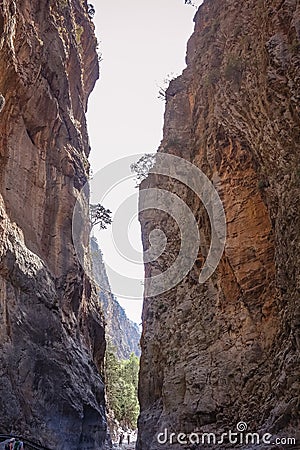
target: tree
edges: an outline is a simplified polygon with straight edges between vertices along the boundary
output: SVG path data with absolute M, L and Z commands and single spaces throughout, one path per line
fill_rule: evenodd
M 171 81 L 176 79 L 178 76 L 178 74 L 172 72 L 168 74 L 167 74 L 163 81 L 162 81 L 161 85 L 158 85 L 159 89 L 158 96 L 159 99 L 165 101 L 167 100 L 167 91 Z
M 156 155 L 157 154 L 148 154 L 148 153 L 144 155 L 135 163 L 131 164 L 130 168 L 132 172 L 136 172 L 136 187 L 138 187 L 141 182 L 146 178 L 153 167 L 155 163 Z
M 90 204 L 90 224 L 92 229 L 95 225 L 100 225 L 100 229 L 106 229 L 108 225 L 110 225 L 112 222 L 111 216 L 112 212 L 108 209 L 104 208 L 101 204 L 95 204 L 97 205 Z
M 130 358 L 126 360 L 121 361 L 121 376 L 123 383 L 124 381 L 123 394 L 121 400 L 122 421 L 130 428 L 134 428 L 136 425 L 139 412 L 139 407 L 137 395 L 138 395 L 138 384 L 139 362 L 139 358 L 133 353 L 131 353 Z
M 120 399 L 122 395 L 123 384 L 120 380 L 120 363 L 116 355 L 116 350 L 114 346 L 108 341 L 106 350 L 105 361 L 105 372 L 106 388 L 107 404 L 108 408 L 114 411 L 115 416 L 118 420 L 122 416 L 122 412 L 120 403 Z
M 108 409 L 112 410 L 116 419 L 124 426 L 134 429 L 137 425 L 137 420 L 139 412 L 139 407 L 137 395 L 138 385 L 139 360 L 137 356 L 132 353 L 129 360 L 118 360 L 115 348 L 112 344 L 108 342 L 105 361 L 105 370 L 106 392 Z
M 124 378 L 126 382 L 131 383 L 135 388 L 137 394 L 138 384 L 139 363 L 139 358 L 132 352 L 129 359 L 124 361 Z

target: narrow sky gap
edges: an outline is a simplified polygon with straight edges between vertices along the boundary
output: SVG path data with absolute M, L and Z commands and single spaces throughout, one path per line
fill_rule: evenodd
M 127 155 L 156 152 L 162 137 L 164 102 L 158 99 L 158 92 L 168 74 L 180 74 L 185 66 L 186 43 L 193 30 L 193 19 L 196 9 L 184 4 L 184 0 L 156 0 L 149 2 L 136 0 L 122 1 L 97 0 L 95 4 L 96 14 L 94 18 L 99 47 L 103 60 L 100 67 L 101 75 L 96 87 L 89 100 L 88 119 L 89 132 L 92 151 L 90 158 L 93 174 L 110 163 Z M 110 257 L 109 263 L 117 270 L 135 278 L 143 277 L 143 263 L 130 265 L 115 251 L 110 229 L 103 231 L 95 232 L 106 261 Z M 104 200 L 104 206 L 115 212 L 119 204 L 131 195 L 137 193 L 133 180 L 119 186 Z M 118 296 L 118 300 L 125 309 L 128 317 L 140 324 L 142 300 L 128 300 Z M 131 224 L 128 234 L 132 246 L 141 252 L 140 229 L 136 218 Z M 116 288 L 112 283 L 112 291 Z

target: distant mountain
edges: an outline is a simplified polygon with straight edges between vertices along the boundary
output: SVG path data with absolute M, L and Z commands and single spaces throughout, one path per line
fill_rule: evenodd
M 100 288 L 99 293 L 99 297 L 103 310 L 106 322 L 106 339 L 110 341 L 116 348 L 117 354 L 120 359 L 127 359 L 133 351 L 138 357 L 140 355 L 140 348 L 139 344 L 140 338 L 140 333 L 138 325 L 129 319 L 126 314 L 124 309 L 120 305 L 115 297 L 111 292 L 110 286 L 103 260 L 103 256 L 97 241 L 94 237 L 91 240 L 91 247 L 93 267 L 94 277 Z

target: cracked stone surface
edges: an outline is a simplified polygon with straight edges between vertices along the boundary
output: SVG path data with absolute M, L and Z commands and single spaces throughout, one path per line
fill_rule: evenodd
M 140 188 L 158 187 L 178 194 L 191 209 L 198 223 L 201 240 L 199 254 L 191 271 L 175 288 L 154 298 L 144 298 L 142 352 L 139 395 L 141 404 L 137 450 L 152 450 L 162 448 L 157 442 L 156 434 L 167 428 L 171 433 L 214 432 L 220 434 L 227 429 L 235 430 L 237 422 L 244 421 L 252 432 L 268 432 L 275 436 L 299 437 L 299 358 L 300 224 L 299 198 L 300 186 L 299 129 L 299 68 L 300 6 L 297 0 L 236 1 L 206 0 L 195 15 L 195 31 L 188 43 L 187 67 L 179 78 L 171 82 L 166 94 L 164 136 L 159 151 L 182 157 L 199 167 L 213 182 L 224 205 L 227 223 L 227 238 L 225 252 L 215 274 L 202 286 L 197 281 L 209 249 L 211 231 L 208 217 L 199 199 L 180 184 L 165 177 L 150 175 Z M 156 261 L 145 265 L 146 276 L 165 270 L 177 258 L 180 238 L 175 222 L 164 214 L 151 210 L 140 214 L 145 249 L 149 247 L 148 236 L 154 228 L 161 228 L 168 238 L 167 251 Z M 184 448 L 174 443 L 172 449 Z M 223 444 L 214 448 L 227 448 Z M 270 448 L 261 445 L 254 448 Z
M 98 61 L 93 23 L 88 18 L 86 1 L 30 0 L 2 0 L 0 7 L 0 91 L 5 100 L 0 119 L 0 372 L 0 427 L 2 433 L 15 433 L 35 440 L 52 449 L 65 450 L 105 448 L 109 441 L 105 414 L 104 387 L 101 376 L 105 348 L 104 323 L 95 288 L 78 263 L 72 240 L 72 213 L 80 189 L 87 180 L 89 147 L 85 116 L 88 98 L 98 76 Z M 88 237 L 82 236 L 83 245 L 88 246 Z

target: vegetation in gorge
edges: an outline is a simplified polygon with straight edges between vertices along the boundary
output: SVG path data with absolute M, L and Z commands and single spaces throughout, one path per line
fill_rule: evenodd
M 115 419 L 124 427 L 134 429 L 137 427 L 137 420 L 139 413 L 139 407 L 137 394 L 138 384 L 139 359 L 133 352 L 128 360 L 119 360 L 116 355 L 116 351 L 113 345 L 108 342 L 107 346 L 105 364 L 105 372 L 106 388 L 107 404 L 108 410 L 113 412 Z

